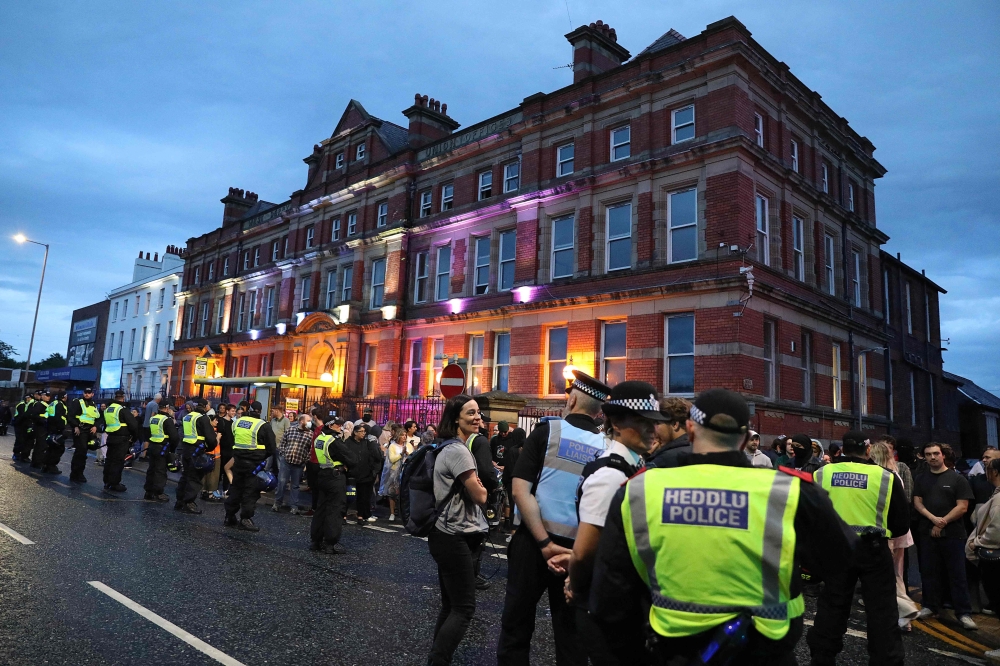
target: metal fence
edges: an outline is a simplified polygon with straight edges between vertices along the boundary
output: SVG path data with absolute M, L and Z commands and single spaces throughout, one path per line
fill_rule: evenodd
M 411 419 L 422 425 L 429 424 L 438 425 L 446 401 L 442 398 L 406 398 L 400 399 L 344 397 L 340 398 L 321 399 L 318 403 L 323 411 L 331 412 L 347 420 L 356 420 L 361 418 L 363 414 L 370 412 L 376 423 L 385 424 L 389 422 L 402 423 Z
M 561 416 L 563 410 L 559 409 L 545 409 L 529 406 L 527 406 L 518 413 L 518 421 L 517 426 L 521 428 L 529 434 L 541 418 L 548 416 Z

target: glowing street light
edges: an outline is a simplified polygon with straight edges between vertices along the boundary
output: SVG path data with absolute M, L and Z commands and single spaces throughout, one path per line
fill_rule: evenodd
M 27 375 L 30 365 L 33 348 L 33 344 L 36 328 L 41 296 L 43 287 L 49 249 L 49 245 L 29 239 L 23 234 L 19 233 L 12 237 L 18 244 L 30 243 L 42 246 L 45 248 L 41 275 L 31 335 L 25 368 L 25 388 L 26 390 Z

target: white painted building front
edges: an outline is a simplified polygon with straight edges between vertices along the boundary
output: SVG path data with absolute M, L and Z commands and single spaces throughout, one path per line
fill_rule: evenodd
M 184 260 L 182 247 L 169 246 L 162 257 L 156 252 L 151 260 L 150 253 L 141 252 L 135 262 L 131 282 L 110 292 L 108 296 L 110 303 L 104 360 L 123 359 L 122 387 L 131 394 L 154 393 L 169 386 L 171 359 L 178 307 L 177 293 L 181 281 Z

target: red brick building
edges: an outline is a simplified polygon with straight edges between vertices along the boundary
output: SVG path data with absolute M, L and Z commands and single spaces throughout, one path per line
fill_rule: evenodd
M 559 90 L 529 96 L 509 111 L 461 130 L 444 103 L 417 94 L 404 127 L 374 117 L 352 99 L 331 136 L 312 148 L 305 186 L 280 206 L 259 201 L 255 194 L 230 189 L 221 228 L 189 241 L 173 372 L 175 393 L 191 394 L 195 358 L 209 357 L 208 376 L 331 377 L 329 394 L 396 397 L 432 394 L 443 354 L 469 358 L 472 391 L 507 390 L 540 405 L 560 400 L 566 364 L 614 381 L 647 380 L 668 394 L 689 395 L 716 385 L 740 391 L 754 403 L 757 428 L 766 436 L 803 431 L 823 440 L 837 439 L 862 415 L 866 428 L 884 432 L 889 425 L 884 354 L 860 351 L 887 347 L 880 248 L 888 237 L 876 227 L 874 184 L 886 171 L 873 156 L 874 146 L 758 44 L 740 22 L 728 17 L 689 39 L 672 30 L 632 58 L 606 24 L 585 25 L 567 35 L 574 53 L 573 83 Z

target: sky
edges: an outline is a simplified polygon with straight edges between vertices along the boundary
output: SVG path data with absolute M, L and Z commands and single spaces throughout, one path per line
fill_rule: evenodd
M 892 238 L 885 247 L 947 290 L 940 303 L 946 368 L 1000 393 L 1000 6 L 998 2 L 795 2 L 512 0 L 500 4 L 476 2 L 105 2 L 68 2 L 0 3 L 0 339 L 27 355 L 43 249 L 9 240 L 17 231 L 51 245 L 33 360 L 66 350 L 72 310 L 102 300 L 111 289 L 131 281 L 132 263 L 139 251 L 160 252 L 219 226 L 228 187 L 252 190 L 268 201 L 281 202 L 306 182 L 305 156 L 332 131 L 351 97 L 359 100 L 372 115 L 406 126 L 402 113 L 418 92 L 448 103 L 450 115 L 466 126 L 516 106 L 524 97 L 570 84 L 571 48 L 563 36 L 573 28 L 601 19 L 616 29 L 620 44 L 636 54 L 672 27 L 689 38 L 723 17 L 736 16 L 761 44 L 877 148 L 875 156 L 889 171 L 876 185 L 877 224 Z

